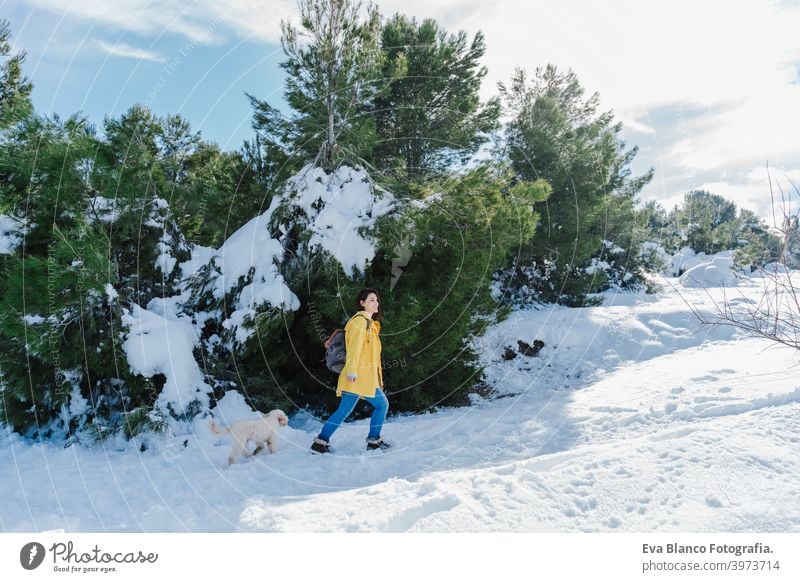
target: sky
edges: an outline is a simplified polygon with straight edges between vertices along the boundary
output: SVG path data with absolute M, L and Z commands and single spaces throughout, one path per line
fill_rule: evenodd
M 482 63 L 489 69 L 480 94 L 484 100 L 497 94 L 497 82 L 507 82 L 517 66 L 530 72 L 551 62 L 564 71 L 572 68 L 588 95 L 598 91 L 602 111 L 612 110 L 623 125 L 622 137 L 628 145 L 640 148 L 631 170 L 637 176 L 654 167 L 654 180 L 640 192 L 641 201 L 656 200 L 668 209 L 680 202 L 687 191 L 701 188 L 726 197 L 772 221 L 770 183 L 778 199 L 781 188 L 795 207 L 800 201 L 790 182 L 800 185 L 800 41 L 800 3 L 796 0 L 722 0 L 651 2 L 620 0 L 597 2 L 573 0 L 383 0 L 376 3 L 385 17 L 399 11 L 419 19 L 433 17 L 450 32 L 485 33 L 487 51 Z M 0 0 L 0 16 L 11 22 L 14 49 L 27 51 L 25 71 L 34 84 L 33 101 L 40 112 L 65 116 L 80 110 L 99 126 L 105 115 L 118 116 L 135 103 L 145 104 L 158 114 L 181 113 L 205 138 L 234 150 L 253 135 L 247 92 L 284 110 L 280 20 L 299 21 L 295 0 L 192 0 Z

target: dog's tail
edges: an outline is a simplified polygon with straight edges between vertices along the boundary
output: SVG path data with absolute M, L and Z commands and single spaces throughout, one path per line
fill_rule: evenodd
M 222 429 L 218 426 L 214 420 L 212 420 L 209 425 L 211 432 L 216 436 L 221 436 L 230 432 L 229 429 Z

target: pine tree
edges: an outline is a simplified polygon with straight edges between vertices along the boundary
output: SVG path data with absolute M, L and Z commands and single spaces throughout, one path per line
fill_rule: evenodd
M 159 142 L 163 134 L 163 123 L 149 109 L 135 104 L 117 119 L 107 117 L 104 122 L 105 137 L 98 150 L 98 158 L 93 176 L 93 195 L 90 201 L 90 210 L 107 228 L 110 250 L 119 278 L 118 292 L 123 303 L 131 302 L 144 306 L 155 296 L 169 295 L 171 288 L 170 273 L 163 273 L 156 262 L 162 253 L 158 244 L 164 233 L 164 223 L 150 219 L 174 192 L 167 172 L 178 172 L 174 155 L 168 158 L 165 163 Z M 174 258 L 189 258 L 186 249 L 170 251 Z
M 105 138 L 99 139 L 86 119 L 74 115 L 65 121 L 32 116 L 14 125 L 0 146 L 0 190 L 3 212 L 23 226 L 23 241 L 11 256 L 4 256 L 0 279 L 0 337 L 4 419 L 18 431 L 33 435 L 67 436 L 85 427 L 100 439 L 121 432 L 129 437 L 143 430 L 165 430 L 169 411 L 156 405 L 165 380 L 164 374 L 144 377 L 131 371 L 122 345 L 127 329 L 123 313 L 135 306 L 149 307 L 151 300 L 171 296 L 179 289 L 180 263 L 189 258 L 189 248 L 165 198 L 170 197 L 180 208 L 193 194 L 192 177 L 185 162 L 201 145 L 186 123 L 174 116 L 161 120 L 137 105 L 117 119 L 105 120 Z M 174 414 L 190 414 L 190 407 Z
M 182 181 L 186 179 L 186 162 L 191 155 L 196 152 L 201 143 L 200 132 L 192 132 L 189 121 L 178 115 L 169 115 L 161 122 L 156 141 L 158 149 L 158 156 L 164 169 L 166 179 L 176 187 Z
M 735 258 L 737 263 L 743 267 L 759 268 L 771 262 L 785 261 L 791 266 L 790 251 L 791 245 L 787 245 L 783 253 L 785 257 L 781 258 L 783 246 L 782 238 L 787 238 L 789 243 L 793 242 L 791 234 L 792 230 L 791 219 L 784 223 L 784 237 L 777 236 L 779 233 L 772 232 L 765 221 L 749 210 L 740 207 L 738 216 L 735 221 L 735 230 L 733 234 L 736 249 Z M 794 232 L 797 233 L 796 216 L 794 222 Z
M 668 230 L 672 235 L 670 240 L 673 252 L 687 246 L 697 253 L 713 254 L 727 250 L 735 250 L 736 263 L 741 267 L 753 269 L 777 260 L 781 253 L 781 243 L 779 235 L 771 231 L 766 222 L 750 210 L 737 208 L 735 203 L 719 195 L 703 190 L 693 190 L 684 195 L 683 205 L 674 207 L 668 217 Z
M 287 21 L 281 21 L 281 44 L 287 59 L 280 65 L 287 73 L 285 99 L 294 113 L 287 119 L 277 108 L 248 94 L 255 111 L 253 125 L 265 147 L 267 156 L 277 154 L 283 157 L 289 169 L 286 177 L 310 161 L 329 172 L 345 162 L 357 164 L 371 152 L 376 137 L 373 119 L 367 114 L 378 90 L 381 61 L 379 42 L 380 21 L 377 8 L 368 5 L 366 19 L 359 16 L 361 1 L 341 0 L 300 0 L 301 23 L 299 29 Z
M 505 129 L 505 153 L 519 176 L 527 180 L 544 179 L 552 185 L 553 195 L 535 208 L 542 215 L 542 223 L 512 269 L 520 276 L 520 282 L 536 289 L 536 299 L 581 304 L 587 293 L 602 288 L 608 281 L 586 270 L 593 258 L 603 260 L 608 248 L 622 248 L 626 254 L 623 263 L 630 267 L 638 250 L 635 237 L 624 217 L 632 212 L 635 196 L 652 177 L 653 169 L 639 177 L 631 177 L 629 165 L 638 151 L 637 147 L 627 150 L 620 136 L 621 122 L 614 123 L 613 112 L 597 113 L 600 98 L 597 93 L 584 101 L 584 91 L 572 70 L 563 75 L 552 65 L 536 69 L 534 80 L 529 80 L 525 71 L 518 69 L 513 76 L 510 87 L 500 84 L 500 92 L 511 119 Z
M 737 208 L 735 204 L 718 195 L 702 190 L 695 190 L 685 194 L 682 208 L 676 214 L 674 218 L 678 226 L 686 235 L 686 244 L 696 252 L 713 254 L 723 250 L 735 248 L 737 239 L 738 224 L 734 224 L 737 217 Z
M 533 205 L 546 199 L 551 191 L 546 183 L 517 181 L 504 169 L 482 164 L 435 190 L 425 188 L 417 194 L 421 201 L 403 214 L 408 220 L 387 221 L 380 230 L 384 247 L 395 251 L 376 263 L 371 275 L 374 280 L 384 282 L 393 276 L 396 284 L 383 294 L 382 308 L 390 340 L 383 345 L 387 366 L 384 375 L 390 389 L 393 406 L 399 410 L 425 410 L 435 406 L 467 404 L 466 396 L 481 380 L 481 371 L 472 341 L 482 335 L 488 325 L 503 317 L 507 312 L 493 292 L 492 274 L 502 267 L 519 248 L 520 242 L 533 236 L 539 217 Z M 393 270 L 391 260 L 398 255 L 394 241 L 407 248 L 402 271 Z
M 127 404 L 117 388 L 122 384 L 135 393 L 136 382 L 124 365 L 116 340 L 119 324 L 115 268 L 110 258 L 108 236 L 87 209 L 93 185 L 92 175 L 98 144 L 92 128 L 84 118 L 73 116 L 63 122 L 32 116 L 18 123 L 0 147 L 0 190 L 5 211 L 25 225 L 24 242 L 6 260 L 0 278 L 0 363 L 3 376 L 2 405 L 4 421 L 16 430 L 34 436 L 67 436 L 95 416 Z
M 495 129 L 499 115 L 499 101 L 495 98 L 484 104 L 480 103 L 479 88 L 488 70 L 478 63 L 487 50 L 482 32 L 476 33 L 469 45 L 465 31 L 450 36 L 434 20 L 426 19 L 420 23 L 401 14 L 397 14 L 383 25 L 381 43 L 385 56 L 382 75 L 390 82 L 388 89 L 376 97 L 374 113 L 379 137 L 374 153 L 374 165 L 382 169 L 399 168 L 405 178 L 423 179 L 431 174 L 444 172 L 455 162 L 464 162 L 487 138 L 487 134 Z

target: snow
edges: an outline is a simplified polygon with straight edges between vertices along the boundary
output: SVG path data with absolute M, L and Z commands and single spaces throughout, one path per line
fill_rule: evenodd
M 272 208 L 265 213 L 255 217 L 231 235 L 216 252 L 216 264 L 220 272 L 214 291 L 215 298 L 221 298 L 238 284 L 240 278 L 246 276 L 252 268 L 256 269 L 255 280 L 264 281 L 271 280 L 277 272 L 273 261 L 278 260 L 282 257 L 282 248 L 278 242 L 269 236 L 268 225 Z
M 190 278 L 196 274 L 201 268 L 209 263 L 218 251 L 211 247 L 207 247 L 200 245 L 192 244 L 190 248 L 191 258 L 180 265 L 181 272 L 184 278 Z
M 625 249 L 622 248 L 612 241 L 607 240 L 603 240 L 602 243 L 606 253 L 614 255 L 615 254 L 621 254 L 625 253 Z
M 585 273 L 593 275 L 599 272 L 604 272 L 609 270 L 612 266 L 607 262 L 593 257 L 591 264 L 585 268 Z
M 244 324 L 252 320 L 258 307 L 265 305 L 278 307 L 284 310 L 297 310 L 300 306 L 299 300 L 286 284 L 277 266 L 283 258 L 283 246 L 270 236 L 269 223 L 278 203 L 276 198 L 267 211 L 253 218 L 231 235 L 219 249 L 191 245 L 191 258 L 180 265 L 184 289 L 180 297 L 182 302 L 189 298 L 188 286 L 204 266 L 211 266 L 210 286 L 214 297 L 221 300 L 245 280 L 250 281 L 240 289 L 233 303 L 234 310 L 222 324 L 226 329 L 231 330 L 237 342 L 244 343 L 255 331 Z M 198 314 L 203 321 L 214 314 Z
M 120 217 L 120 211 L 118 203 L 116 199 L 110 199 L 99 195 L 90 198 L 90 210 L 87 210 L 86 217 L 91 221 L 97 221 L 105 223 L 112 223 Z
M 73 389 L 70 394 L 70 398 L 68 410 L 68 418 L 77 418 L 91 411 L 91 408 L 88 401 L 82 395 L 80 391 L 80 387 L 78 383 L 73 383 Z
M 640 243 L 639 254 L 640 259 L 652 259 L 665 266 L 671 266 L 672 262 L 672 257 L 660 244 L 649 241 Z
M 395 201 L 391 194 L 372 183 L 365 171 L 343 166 L 330 173 L 309 165 L 288 180 L 285 189 L 273 198 L 267 210 L 249 221 L 230 236 L 218 250 L 194 245 L 190 247 L 191 258 L 179 265 L 182 277 L 180 303 L 189 303 L 191 295 L 189 288 L 199 278 L 215 299 L 220 300 L 235 292 L 230 302 L 234 310 L 220 323 L 232 340 L 223 343 L 231 351 L 248 341 L 256 333 L 252 324 L 260 308 L 266 306 L 285 311 L 297 311 L 301 302 L 284 280 L 280 267 L 286 259 L 285 238 L 291 226 L 310 233 L 308 246 L 330 253 L 350 276 L 364 269 L 376 255 L 375 241 L 369 232 L 379 217 L 387 215 L 394 207 Z M 176 266 L 165 240 L 158 247 L 159 255 L 155 265 L 168 274 Z M 289 260 L 307 250 L 300 249 L 290 252 Z M 219 317 L 219 314 L 195 314 L 202 318 Z M 207 273 L 208 280 L 203 280 L 203 273 Z
M 680 278 L 681 284 L 685 287 L 699 287 L 703 288 L 714 287 L 730 287 L 738 285 L 738 279 L 733 268 L 733 257 L 731 251 L 725 251 L 714 256 L 711 261 L 701 263 L 688 269 Z
M 415 199 L 410 202 L 410 206 L 415 209 L 423 210 L 429 207 L 434 204 L 441 202 L 444 196 L 444 193 L 440 191 L 429 195 L 422 199 Z
M 155 268 L 160 270 L 165 276 L 169 276 L 172 272 L 177 262 L 177 261 L 172 255 L 172 250 L 166 242 L 159 241 L 156 246 L 158 253 L 159 253 L 154 264 Z
M 104 288 L 105 293 L 108 298 L 109 302 L 114 302 L 118 298 L 118 294 L 111 283 L 107 283 Z
M 369 419 L 345 423 L 333 437 L 334 455 L 312 456 L 307 450 L 323 421 L 301 410 L 279 434 L 278 451 L 227 464 L 229 437 L 215 438 L 208 429 L 209 418 L 196 417 L 187 433 L 152 439 L 146 452 L 139 452 L 140 443 L 72 444 L 31 442 L 8 432 L 0 434 L 0 510 L 2 531 L 83 531 L 448 532 L 505 531 L 582 532 L 613 531 L 800 532 L 800 385 L 796 370 L 798 354 L 726 327 L 699 328 L 688 305 L 710 312 L 710 300 L 723 298 L 724 288 L 684 288 L 675 278 L 661 280 L 658 294 L 606 293 L 604 305 L 578 309 L 550 306 L 514 312 L 475 343 L 494 393 L 486 397 L 472 396 L 473 406 L 389 417 L 383 434 L 395 447 L 384 453 L 363 450 Z M 169 377 L 164 393 L 184 403 L 204 389 L 191 352 L 198 338 L 189 322 L 175 318 L 174 304 L 166 301 L 125 315 L 131 330 L 126 345 L 130 360 L 143 375 L 161 372 Z M 211 412 L 221 426 L 255 415 L 240 392 L 230 391 Z M 539 339 L 546 343 L 537 356 L 503 360 L 504 346 Z M 736 291 L 755 301 L 763 291 L 764 280 L 755 276 L 742 278 Z
M 0 214 L 0 254 L 12 254 L 22 241 L 25 230 L 24 226 L 17 220 L 12 217 L 6 215 Z
M 312 234 L 308 246 L 322 248 L 336 258 L 348 275 L 354 275 L 359 271 L 363 271 L 375 256 L 375 242 L 362 234 L 362 230 L 372 228 L 378 218 L 387 214 L 394 208 L 395 201 L 391 194 L 371 182 L 365 170 L 341 166 L 329 175 L 321 168 L 307 166 L 287 182 L 284 199 L 288 206 L 300 209 L 309 219 L 307 228 Z
M 680 276 L 686 271 L 702 263 L 708 262 L 712 259 L 704 253 L 695 253 L 695 251 L 689 247 L 685 247 L 673 255 L 672 260 L 672 265 L 671 274 L 674 276 Z
M 774 274 L 785 274 L 789 273 L 789 269 L 782 263 L 776 262 L 772 262 L 767 264 L 763 268 L 764 272 Z
M 277 266 L 283 256 L 283 246 L 269 235 L 268 223 L 277 205 L 277 199 L 265 213 L 255 217 L 232 234 L 218 250 L 212 252 L 202 247 L 192 249 L 192 258 L 181 266 L 187 273 L 195 272 L 204 258 L 215 267 L 216 275 L 212 276 L 213 295 L 219 300 L 241 283 L 240 279 L 249 277 L 249 282 L 239 292 L 234 301 L 234 311 L 221 325 L 233 332 L 237 342 L 244 343 L 254 332 L 253 328 L 242 325 L 255 317 L 256 308 L 263 305 L 269 305 L 286 310 L 297 310 L 300 306 L 299 300 L 286 284 Z
M 134 304 L 131 310 L 123 309 L 122 321 L 128 330 L 127 336 L 122 346 L 132 372 L 150 378 L 157 374 L 164 374 L 166 380 L 157 401 L 164 406 L 170 405 L 178 413 L 184 412 L 192 401 L 199 400 L 201 404 L 208 406 L 207 393 L 212 390 L 205 382 L 201 371 L 193 355 L 193 348 L 199 344 L 199 336 L 189 317 L 175 317 L 173 312 L 166 310 L 159 312 L 142 308 Z M 160 305 L 157 299 L 150 305 Z

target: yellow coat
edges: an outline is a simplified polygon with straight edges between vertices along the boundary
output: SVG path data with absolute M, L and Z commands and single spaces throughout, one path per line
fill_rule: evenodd
M 370 319 L 368 331 L 366 320 L 367 316 L 365 311 L 358 311 L 348 322 L 345 327 L 346 360 L 343 368 L 339 375 L 336 395 L 340 396 L 343 391 L 366 397 L 374 397 L 376 387 L 383 388 L 381 365 L 381 343 L 379 338 L 380 322 Z M 350 382 L 347 378 L 348 373 L 354 373 L 358 376 L 356 382 Z

